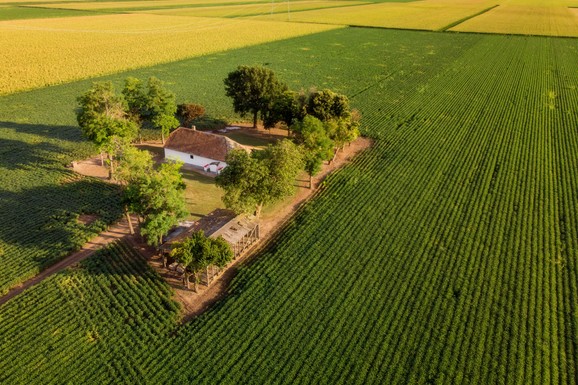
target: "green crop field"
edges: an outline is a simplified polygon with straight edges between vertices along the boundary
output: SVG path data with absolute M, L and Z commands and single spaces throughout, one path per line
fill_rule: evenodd
M 20 295 L 0 308 L 0 383 L 38 382 L 43 383 L 114 383 L 285 384 L 577 384 L 578 296 L 578 80 L 575 75 L 578 50 L 573 39 L 417 32 L 347 28 L 177 62 L 107 77 L 120 84 L 124 77 L 154 75 L 168 82 L 180 99 L 203 103 L 214 118 L 235 118 L 222 90 L 222 78 L 239 64 L 266 64 L 294 88 L 329 87 L 347 94 L 363 115 L 363 133 L 375 139 L 374 146 L 326 181 L 319 193 L 256 261 L 242 268 L 228 289 L 229 295 L 205 314 L 180 327 L 175 322 L 177 311 L 170 300 L 170 290 L 126 246 L 118 245 Z M 91 84 L 85 81 L 0 97 L 0 134 L 27 127 L 26 141 L 55 142 L 62 150 L 38 146 L 48 153 L 74 154 L 78 138 L 74 130 L 74 98 Z M 3 269 L 11 258 L 5 253 L 1 258 Z M 2 202 L 15 216 L 21 212 Z M 24 234 L 26 225 L 16 225 Z

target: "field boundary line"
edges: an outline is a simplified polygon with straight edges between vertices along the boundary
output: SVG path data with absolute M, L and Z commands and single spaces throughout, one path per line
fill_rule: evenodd
M 439 32 L 444 32 L 451 28 L 452 28 L 469 20 L 488 12 L 497 7 L 501 4 L 497 4 L 478 12 L 474 14 L 461 19 L 449 24 L 442 28 L 437 30 Z

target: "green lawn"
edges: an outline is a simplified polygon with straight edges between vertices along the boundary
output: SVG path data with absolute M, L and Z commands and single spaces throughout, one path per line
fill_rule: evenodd
M 188 219 L 196 220 L 205 215 L 218 208 L 224 208 L 224 206 L 221 199 L 223 194 L 221 189 L 216 186 L 215 183 L 214 178 L 201 175 L 193 171 L 183 169 L 181 172 L 185 181 L 186 185 L 185 197 L 188 211 L 191 213 Z

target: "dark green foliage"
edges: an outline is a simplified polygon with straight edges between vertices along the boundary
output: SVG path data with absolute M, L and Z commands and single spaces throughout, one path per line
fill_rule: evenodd
M 235 150 L 229 153 L 226 160 L 228 166 L 216 177 L 216 184 L 225 190 L 223 201 L 227 207 L 239 213 L 250 213 L 254 211 L 259 215 L 262 206 L 288 196 L 294 192 L 295 179 L 303 165 L 302 155 L 296 145 L 288 140 L 283 140 L 273 145 L 268 145 L 264 150 L 253 150 L 250 155 L 244 150 Z
M 273 128 L 277 123 L 282 122 L 289 128 L 294 121 L 295 120 L 303 119 L 305 113 L 303 104 L 301 99 L 302 95 L 296 92 L 288 90 L 282 93 L 275 98 L 272 103 L 271 109 L 267 111 L 263 114 L 263 123 L 265 128 Z
M 196 119 L 203 117 L 205 114 L 205 109 L 202 105 L 193 103 L 185 103 L 177 105 L 177 116 L 180 120 L 181 124 L 186 127 L 191 127 Z
M 129 119 L 127 113 L 128 107 L 126 102 L 123 97 L 116 94 L 112 82 L 97 82 L 93 84 L 92 88 L 78 98 L 79 107 L 77 110 L 77 120 L 84 136 L 98 147 L 103 148 L 110 144 L 115 137 L 131 140 L 135 137 L 138 129 L 137 125 Z
M 182 164 L 172 163 L 162 163 L 159 169 L 136 175 L 132 174 L 126 187 L 123 201 L 127 204 L 129 211 L 136 214 L 143 219 L 140 228 L 141 233 L 150 245 L 158 245 L 162 243 L 162 238 L 174 226 L 187 215 L 184 193 L 185 185 L 179 171 Z M 151 166 L 145 164 L 143 168 L 138 166 L 138 170 L 151 170 Z
M 316 175 L 321 169 L 323 162 L 332 159 L 334 148 L 334 143 L 328 135 L 327 130 L 323 123 L 318 119 L 308 114 L 303 120 L 293 125 L 292 129 L 295 133 L 297 137 L 297 141 L 301 144 L 304 155 L 304 168 L 310 177 Z M 312 187 L 310 178 L 310 188 Z
M 254 211 L 266 201 L 268 194 L 266 181 L 268 174 L 265 164 L 242 149 L 232 150 L 226 157 L 227 166 L 216 178 L 216 185 L 224 189 L 225 193 L 223 197 L 223 201 L 227 207 L 239 213 L 246 212 L 250 213 Z
M 144 117 L 149 121 L 153 128 L 159 129 L 164 143 L 164 139 L 173 129 L 178 127 L 179 123 L 175 116 L 177 110 L 176 97 L 174 93 L 165 87 L 165 83 L 155 77 L 149 77 L 147 84 L 146 110 Z
M 248 113 L 252 114 L 253 120 L 253 127 L 257 127 L 258 114 L 260 113 L 262 117 L 267 115 L 271 109 L 274 100 L 280 95 L 287 91 L 287 86 L 276 78 L 275 74 L 271 69 L 259 66 L 240 66 L 234 71 L 229 73 L 224 80 L 226 95 L 233 99 L 234 111 L 244 116 Z
M 123 91 L 122 92 L 128 108 L 127 112 L 130 119 L 141 125 L 143 121 L 148 118 L 147 103 L 147 95 L 141 80 L 133 77 L 129 77 L 125 79 Z
M 213 265 L 219 267 L 224 267 L 233 259 L 233 252 L 229 244 L 221 237 L 215 239 L 206 237 L 202 230 L 192 234 L 187 238 L 181 242 L 174 244 L 171 252 L 171 256 L 184 267 L 184 282 L 187 288 L 189 288 L 189 274 L 195 275 L 195 292 L 197 289 L 198 277 L 198 273 L 209 266 Z
M 306 101 L 306 113 L 324 122 L 332 120 L 347 119 L 350 117 L 350 109 L 348 97 L 328 89 L 310 92 Z

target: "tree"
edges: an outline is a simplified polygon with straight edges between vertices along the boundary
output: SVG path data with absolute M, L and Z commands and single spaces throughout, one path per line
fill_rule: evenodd
M 349 119 L 336 119 L 330 120 L 325 123 L 326 130 L 329 137 L 334 143 L 336 148 L 335 153 L 339 150 L 343 148 L 345 144 L 354 141 L 359 135 L 359 123 L 360 115 L 357 110 L 353 110 Z
M 299 94 L 291 90 L 287 90 L 277 96 L 272 102 L 271 109 L 266 112 L 263 117 L 263 121 L 264 127 L 268 129 L 273 127 L 278 123 L 283 121 L 289 130 L 294 120 L 303 118 L 304 111 L 304 107 Z
M 312 188 L 312 177 L 320 171 L 323 161 L 332 159 L 333 155 L 333 148 L 334 144 L 327 134 L 324 124 L 318 119 L 312 116 L 308 115 L 302 121 L 295 124 L 293 129 L 298 135 L 298 140 L 301 144 L 304 152 L 305 171 L 309 174 L 309 188 Z
M 184 284 L 188 290 L 190 288 L 189 281 L 190 274 L 193 274 L 195 278 L 195 292 L 198 292 L 198 282 L 197 273 L 209 264 L 205 250 L 208 246 L 207 243 L 207 239 L 204 235 L 203 231 L 199 231 L 194 233 L 188 238 L 183 241 L 176 244 L 171 252 L 171 256 L 179 263 L 183 266 L 184 272 L 183 271 Z
M 270 196 L 266 201 L 274 201 L 290 195 L 294 192 L 295 179 L 298 173 L 304 168 L 303 155 L 298 146 L 290 140 L 285 139 L 273 145 L 269 145 L 264 149 L 260 151 L 254 151 L 252 155 L 265 165 L 268 172 L 267 179 L 263 182 Z
M 229 243 L 222 237 L 216 238 L 208 238 L 207 246 L 207 259 L 209 264 L 206 266 L 207 272 L 207 286 L 210 284 L 209 275 L 208 266 L 215 266 L 219 268 L 224 268 L 228 263 L 232 261 L 234 254 L 232 249 Z
M 236 70 L 230 73 L 224 81 L 227 96 L 232 98 L 235 112 L 239 113 L 244 117 L 247 113 L 251 113 L 253 118 L 253 128 L 257 127 L 258 114 L 261 113 L 262 117 L 266 116 L 272 107 L 273 101 L 280 95 L 288 89 L 286 85 L 278 80 L 273 71 L 267 68 L 259 66 L 239 66 Z
M 140 125 L 144 116 L 146 113 L 147 96 L 141 80 L 133 77 L 129 77 L 125 79 L 124 87 L 122 91 L 122 94 L 127 103 L 128 109 L 128 114 L 131 119 Z
M 306 110 L 307 114 L 311 115 L 324 122 L 334 119 L 349 119 L 351 113 L 348 99 L 345 95 L 339 94 L 327 89 L 319 91 L 311 91 L 306 102 Z
M 205 108 L 200 104 L 188 103 L 183 104 L 179 104 L 177 107 L 177 115 L 183 125 L 187 127 L 191 127 L 194 120 L 204 116 L 205 112 Z
M 206 237 L 203 231 L 193 232 L 190 237 L 181 242 L 176 243 L 171 253 L 172 257 L 183 266 L 184 272 L 183 274 L 185 287 L 189 288 L 189 280 L 191 273 L 195 279 L 195 292 L 198 291 L 198 273 L 203 269 L 208 269 L 209 266 L 214 265 L 220 267 L 226 266 L 232 259 L 233 253 L 229 244 L 221 237 L 214 239 Z M 209 276 L 207 270 L 207 287 L 209 284 Z
M 148 244 L 155 246 L 162 243 L 162 238 L 178 221 L 186 216 L 185 201 L 183 192 L 186 187 L 179 172 L 181 164 L 177 163 L 163 163 L 159 169 L 133 181 L 126 186 L 125 199 L 130 211 L 142 218 L 141 233 L 147 240 Z
M 216 184 L 225 190 L 223 201 L 227 207 L 238 213 L 245 212 L 251 212 L 257 209 L 266 199 L 268 194 L 266 180 L 268 172 L 265 164 L 249 154 L 244 149 L 237 149 L 232 151 L 227 155 L 226 160 L 227 165 L 216 178 Z
M 139 199 L 134 194 L 139 190 L 134 188 L 129 188 L 129 186 L 139 186 L 142 181 L 146 180 L 147 176 L 154 172 L 153 165 L 153 161 L 150 152 L 140 150 L 130 145 L 126 145 L 119 156 L 119 162 L 117 168 L 116 178 L 123 187 L 123 196 L 122 201 L 124 208 L 131 235 L 134 234 L 130 213 L 130 206 L 132 201 Z
M 78 123 L 84 136 L 95 144 L 101 152 L 106 150 L 111 166 L 110 173 L 112 178 L 113 172 L 113 164 L 114 150 L 118 142 L 133 140 L 138 130 L 138 126 L 128 118 L 127 112 L 128 108 L 127 104 L 122 95 L 116 95 L 112 82 L 107 82 L 97 82 L 84 94 L 77 98 L 79 106 L 76 112 Z
M 302 168 L 303 163 L 301 155 L 297 146 L 289 140 L 284 140 L 274 145 L 270 145 L 264 150 L 255 150 L 250 154 L 243 150 L 235 150 L 229 153 L 226 160 L 228 166 L 216 177 L 216 184 L 225 190 L 223 201 L 227 207 L 237 212 L 254 212 L 258 217 L 264 205 L 289 195 L 294 191 L 294 181 L 297 174 Z
M 171 130 L 179 126 L 179 121 L 174 117 L 177 110 L 176 99 L 176 95 L 167 89 L 162 81 L 155 77 L 150 77 L 147 82 L 146 111 L 144 114 L 145 119 L 156 129 L 160 129 L 161 133 L 162 142 L 164 145 L 165 137 L 169 134 Z

